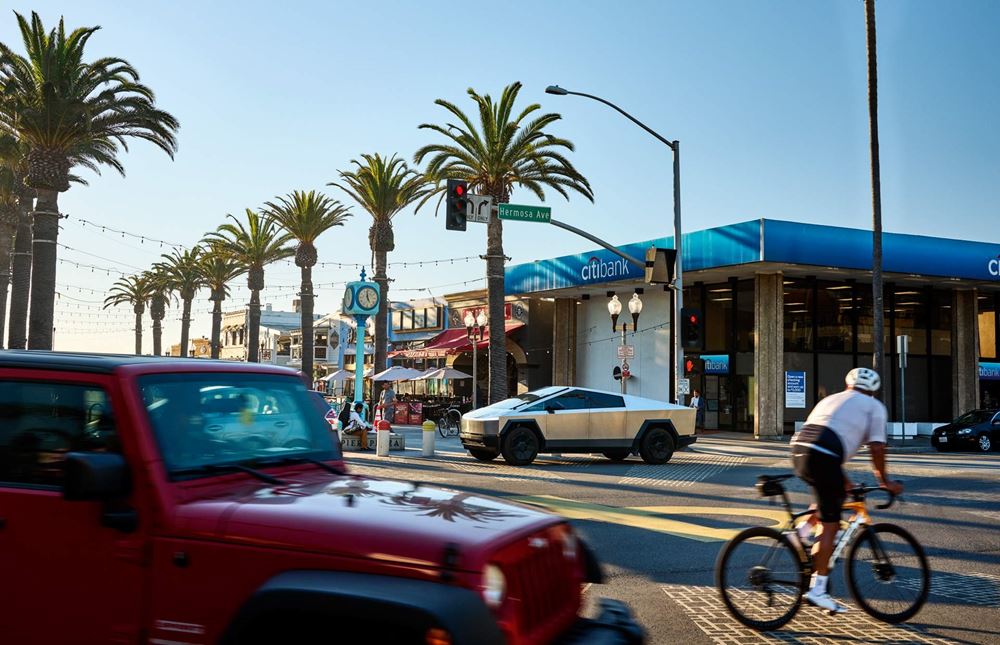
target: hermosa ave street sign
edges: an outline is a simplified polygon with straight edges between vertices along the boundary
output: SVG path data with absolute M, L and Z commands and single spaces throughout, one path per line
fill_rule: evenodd
M 551 218 L 551 207 L 545 207 L 511 204 L 505 204 L 501 203 L 498 207 L 498 217 L 502 220 L 525 221 L 532 222 L 549 223 Z

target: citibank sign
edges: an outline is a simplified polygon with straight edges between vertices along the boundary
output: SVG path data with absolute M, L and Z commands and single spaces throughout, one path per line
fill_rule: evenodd
M 997 258 L 990 259 L 987 263 L 987 270 L 990 275 L 996 277 L 1000 277 L 1000 256 L 997 256 Z
M 581 279 L 585 282 L 599 281 L 629 277 L 629 265 L 627 261 L 621 258 L 608 261 L 603 261 L 593 255 L 581 268 Z

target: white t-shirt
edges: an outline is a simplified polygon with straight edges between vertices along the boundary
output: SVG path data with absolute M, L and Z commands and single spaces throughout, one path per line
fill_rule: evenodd
M 886 427 L 887 413 L 885 405 L 878 399 L 850 389 L 826 397 L 816 404 L 806 421 L 807 424 L 827 427 L 837 434 L 844 446 L 844 463 L 852 458 L 863 444 L 886 441 Z

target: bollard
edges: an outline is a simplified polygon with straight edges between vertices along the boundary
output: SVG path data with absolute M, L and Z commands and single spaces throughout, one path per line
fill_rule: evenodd
M 333 433 L 336 435 L 338 444 L 342 445 L 343 441 L 343 424 L 338 418 L 333 425 Z
M 435 452 L 435 444 L 436 424 L 430 420 L 425 420 L 422 425 L 423 436 L 422 443 L 422 456 L 427 457 L 433 457 Z
M 389 456 L 390 431 L 391 427 L 389 422 L 384 420 L 379 420 L 376 424 L 376 452 L 377 456 Z

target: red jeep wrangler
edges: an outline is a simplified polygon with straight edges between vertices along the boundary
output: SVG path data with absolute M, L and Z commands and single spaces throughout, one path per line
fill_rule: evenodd
M 642 631 L 622 604 L 604 599 L 597 619 L 580 619 L 581 582 L 599 580 L 601 570 L 588 549 L 562 520 L 532 508 L 474 494 L 349 474 L 322 414 L 295 373 L 281 368 L 208 361 L 0 350 L 0 640 L 4 643 L 151 643 L 155 644 L 340 642 L 444 644 L 642 642 Z

